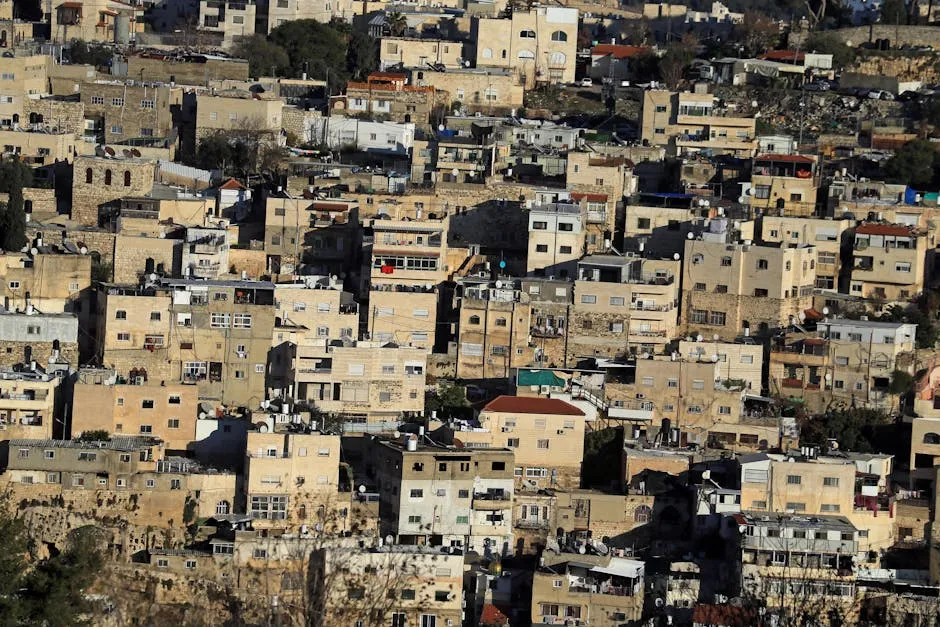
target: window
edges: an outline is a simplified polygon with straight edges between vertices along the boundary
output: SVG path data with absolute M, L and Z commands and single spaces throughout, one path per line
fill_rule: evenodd
M 435 615 L 421 614 L 421 620 L 420 627 L 437 627 L 437 618 Z
M 760 270 L 764 270 L 769 268 L 768 260 L 764 259 L 758 259 L 757 264 L 757 269 Z
M 219 313 L 213 312 L 210 316 L 210 328 L 228 328 L 230 325 L 230 314 L 226 313 Z
M 613 297 L 609 297 L 609 305 L 614 306 L 622 306 L 626 303 L 624 297 L 615 297 L 611 296 Z
M 907 262 L 896 262 L 895 267 L 895 271 L 898 272 L 911 273 L 911 263 Z
M 411 489 L 410 492 L 410 498 L 423 498 L 423 489 Z
M 547 228 L 547 222 L 543 221 L 534 221 L 532 225 L 533 230 L 546 230 Z
M 537 244 L 536 247 L 536 252 L 541 253 L 547 253 L 548 251 L 548 245 L 546 244 Z
M 287 496 L 280 495 L 252 495 L 249 507 L 249 513 L 253 519 L 259 519 L 282 520 L 286 518 L 287 504 Z
M 115 319 L 120 320 L 126 320 L 127 318 L 127 312 L 124 310 L 116 310 L 115 315 Z
M 740 363 L 745 364 L 753 364 L 753 355 L 741 355 L 740 358 Z
M 754 188 L 754 194 L 755 198 L 760 199 L 770 199 L 770 185 L 756 185 Z
M 573 223 L 563 222 L 558 222 L 558 230 L 561 232 L 573 232 Z
M 560 246 L 559 249 L 559 254 L 571 254 L 572 252 L 572 247 L 570 246 Z
M 696 310 L 692 309 L 690 313 L 690 321 L 693 323 L 703 324 L 707 322 L 708 318 L 708 310 Z
M 252 314 L 237 313 L 233 315 L 233 328 L 252 328 Z
M 805 511 L 806 507 L 805 503 L 801 502 L 787 502 L 785 509 L 795 511 Z
M 554 31 L 551 36 L 552 41 L 562 42 L 566 42 L 568 39 L 568 35 L 563 31 Z
M 157 560 L 157 566 L 161 568 L 167 568 L 169 564 L 168 560 L 162 558 Z
M 180 420 L 177 418 L 172 418 L 168 419 L 168 428 L 171 429 L 178 429 L 180 426 Z
M 100 96 L 92 96 L 91 99 L 91 104 L 96 105 L 104 105 L 104 97 Z
M 596 296 L 594 295 L 582 295 L 581 298 L 581 303 L 584 304 L 595 304 L 596 302 Z
M 652 518 L 652 510 L 649 506 L 645 505 L 640 505 L 635 509 L 634 514 L 634 522 L 645 523 L 651 522 Z
M 801 485 L 801 475 L 787 475 L 787 485 Z
M 824 477 L 823 484 L 826 487 L 839 487 L 839 477 Z
M 712 311 L 714 312 L 710 312 L 709 319 L 709 325 L 724 326 L 726 323 L 726 312 L 716 312 Z
M 119 332 L 121 333 L 117 333 L 117 339 L 118 341 L 129 342 L 131 338 L 130 339 L 130 334 L 126 332 Z
M 838 513 L 840 510 L 840 504 L 822 504 L 820 508 L 822 512 L 834 513 Z
M 694 286 L 694 290 L 697 291 L 705 291 L 706 289 L 706 284 L 704 283 L 695 283 Z
M 537 448 L 546 450 L 549 449 L 549 440 L 547 439 L 540 439 L 538 440 L 537 441 Z
M 408 518 L 408 523 L 411 524 L 420 524 L 421 522 L 422 517 L 419 515 L 409 515 Z
M 520 31 L 519 36 L 521 38 L 528 38 L 535 39 L 536 35 L 535 30 L 527 29 Z

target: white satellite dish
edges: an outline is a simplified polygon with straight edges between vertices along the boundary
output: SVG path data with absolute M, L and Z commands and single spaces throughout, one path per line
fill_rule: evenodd
M 829 315 L 830 311 L 829 307 L 824 307 L 822 311 L 823 314 L 825 315 Z
M 704 338 L 703 337 L 700 333 L 696 337 L 696 342 L 702 342 Z
M 31 255 L 37 255 L 39 251 L 38 250 L 36 247 L 32 247 L 29 251 Z
M 805 312 L 801 311 L 800 311 L 798 315 L 799 318 L 801 322 L 805 321 L 806 317 L 806 316 Z
M 360 494 L 364 494 L 366 491 L 366 486 L 363 484 L 362 484 L 358 487 L 358 491 Z
M 713 341 L 718 342 L 720 339 L 720 335 L 716 333 L 716 334 L 713 335 Z
M 705 480 L 709 480 L 711 476 L 711 471 L 709 470 L 704 470 L 702 474 L 702 479 Z
M 502 281 L 497 280 L 495 283 L 495 287 L 498 289 L 500 289 L 504 286 L 503 285 Z
M 445 128 L 444 124 L 439 124 L 438 126 L 438 130 L 440 131 L 444 131 L 445 129 Z
M 716 364 L 719 360 L 719 356 L 717 354 L 713 354 L 711 357 L 711 361 Z
M 394 537 L 390 534 L 385 537 L 385 544 L 388 545 L 392 545 L 394 541 Z
M 205 419 L 207 416 L 206 412 L 200 412 L 198 416 L 201 419 Z
M 674 253 L 673 258 L 675 261 L 679 261 L 681 257 L 681 255 L 677 252 L 678 253 Z
M 394 438 L 397 439 L 401 437 L 401 433 L 397 430 L 393 433 Z
M 691 232 L 690 231 L 687 235 L 687 239 L 690 240 L 691 240 L 694 238 L 694 234 Z

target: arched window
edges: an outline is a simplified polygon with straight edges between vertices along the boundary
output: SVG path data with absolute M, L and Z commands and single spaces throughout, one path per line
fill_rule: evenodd
M 518 58 L 521 59 L 534 59 L 535 57 L 534 53 L 532 51 L 526 50 L 521 50 L 518 54 Z
M 476 315 L 474 315 L 469 318 L 468 323 L 474 325 L 479 325 L 480 323 L 480 317 Z
M 553 52 L 549 58 L 549 62 L 550 66 L 564 66 L 566 62 L 566 54 L 559 52 Z
M 568 40 L 568 36 L 566 32 L 560 31 L 554 31 L 551 36 L 551 41 L 561 42 L 565 42 Z
M 493 50 L 490 48 L 484 48 L 481 53 L 481 58 L 486 59 L 492 59 L 493 55 Z
M 216 509 L 216 515 L 225 515 L 229 514 L 230 510 L 230 505 L 228 501 L 223 500 L 223 501 L 218 502 Z
M 85 184 L 89 184 L 93 183 L 93 172 L 92 168 L 86 168 L 85 175 Z
M 496 326 L 503 327 L 507 326 L 507 322 L 506 318 L 500 317 L 501 318 L 497 318 L 495 322 Z
M 127 187 L 131 186 L 131 174 L 129 170 L 125 170 L 124 173 L 124 186 Z
M 519 32 L 519 38 L 526 38 L 535 39 L 536 35 L 535 31 L 530 29 L 525 29 Z
M 112 171 L 108 168 L 105 172 L 104 182 L 106 186 L 110 186 L 112 182 Z
M 642 523 L 649 523 L 652 519 L 652 511 L 650 507 L 646 505 L 640 505 L 635 509 L 634 516 L 635 522 Z
M 923 435 L 923 444 L 940 444 L 940 434 L 938 434 L 933 432 L 929 432 Z

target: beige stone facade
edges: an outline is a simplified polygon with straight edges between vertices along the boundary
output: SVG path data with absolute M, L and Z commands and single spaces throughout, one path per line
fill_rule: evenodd
M 199 411 L 196 387 L 163 381 L 147 380 L 141 377 L 131 381 L 119 379 L 110 372 L 102 376 L 95 376 L 88 370 L 84 376 L 80 370 L 79 379 L 73 389 L 73 397 L 71 429 L 74 438 L 87 431 L 102 431 L 120 436 L 147 436 L 160 438 L 167 450 L 183 452 L 196 440 L 196 421 Z
M 843 250 L 848 243 L 845 238 L 851 238 L 851 230 L 854 226 L 854 222 L 847 219 L 837 220 L 765 215 L 761 218 L 760 239 L 766 243 L 778 243 L 784 245 L 808 245 L 816 247 L 816 288 L 828 291 L 839 291 L 843 264 Z
M 650 144 L 664 146 L 673 154 L 693 154 L 706 150 L 713 154 L 727 154 L 745 157 L 752 157 L 757 147 L 755 128 L 756 120 L 752 117 L 736 117 L 718 109 L 716 97 L 708 93 L 674 92 L 663 90 L 646 90 L 643 97 L 641 116 L 641 138 Z
M 45 132 L 32 132 L 22 129 L 17 131 L 11 130 L 0 130 L 0 145 L 5 153 L 17 156 L 27 164 L 35 166 L 49 165 L 60 162 L 71 162 L 75 156 L 75 136 L 70 132 L 49 133 Z
M 83 82 L 80 87 L 80 95 L 86 121 L 85 130 L 86 134 L 93 128 L 98 143 L 141 145 L 171 145 L 176 142 L 178 130 L 175 126 L 174 116 L 179 117 L 183 99 L 183 88 L 150 82 L 151 78 L 145 76 L 146 83 L 139 80 Z
M 9 369 L 2 369 L 0 373 L 0 438 L 5 440 L 20 439 L 50 439 L 53 435 L 56 421 L 62 418 L 63 393 L 60 389 L 61 379 L 56 375 L 30 370 L 19 372 Z
M 45 313 L 57 313 L 70 312 L 89 315 L 92 301 L 91 288 L 91 257 L 87 255 L 43 252 L 38 254 L 8 253 L 0 255 L 0 298 L 5 309 L 26 311 L 29 305 Z
M 492 282 L 470 279 L 464 279 L 461 283 L 462 294 L 460 299 L 457 345 L 457 374 L 460 379 L 484 380 L 509 378 L 512 369 L 532 363 L 534 352 L 529 342 L 529 334 L 531 326 L 531 310 L 528 294 L 521 292 L 517 281 L 511 280 Z
M 756 342 L 725 342 L 680 340 L 677 351 L 684 359 L 702 361 L 712 361 L 715 365 L 715 380 L 736 381 L 744 382 L 744 387 L 755 394 L 759 394 L 762 388 L 763 346 Z
M 151 161 L 132 158 L 112 159 L 101 157 L 83 156 L 75 159 L 72 187 L 72 202 L 71 217 L 74 222 L 86 226 L 98 226 L 100 221 L 105 220 L 119 208 L 119 200 L 126 196 L 144 196 L 152 191 L 157 164 Z
M 814 215 L 816 204 L 818 182 L 816 157 L 803 155 L 765 154 L 756 157 L 753 164 L 749 200 L 750 205 L 772 215 L 808 217 Z
M 63 1 L 53 3 L 50 7 L 50 39 L 57 43 L 66 43 L 74 39 L 92 42 L 110 43 L 123 39 L 133 40 L 137 32 L 144 32 L 144 11 L 142 7 L 127 4 L 118 0 L 93 0 L 89 2 L 78 3 Z
M 201 0 L 199 4 L 198 25 L 199 30 L 222 35 L 221 47 L 225 49 L 232 49 L 241 37 L 251 36 L 255 31 L 256 14 L 257 4 L 252 1 L 247 2 L 234 0 Z
M 377 72 L 370 75 L 365 82 L 347 82 L 345 97 L 335 98 L 332 104 L 335 111 L 342 111 L 347 115 L 353 116 L 365 114 L 373 116 L 380 116 L 393 122 L 402 123 L 413 123 L 424 128 L 430 128 L 430 116 L 438 104 L 448 105 L 450 101 L 447 93 L 441 92 L 430 86 L 408 85 L 406 74 Z
M 529 89 L 542 82 L 571 83 L 575 81 L 575 66 L 577 47 L 578 10 L 561 7 L 537 7 L 526 11 L 514 11 L 510 18 L 475 18 L 471 24 L 471 37 L 476 43 L 476 66 L 504 68 L 512 71 L 519 82 Z
M 449 104 L 458 103 L 472 113 L 481 112 L 485 114 L 507 114 L 524 105 L 524 88 L 511 73 L 494 68 L 455 68 L 442 72 L 433 71 L 422 65 L 410 68 L 411 83 L 418 86 L 428 86 L 449 94 L 451 100 Z
M 85 130 L 84 106 L 79 96 L 72 94 L 61 97 L 50 96 L 44 97 L 37 94 L 23 98 L 23 119 L 28 123 L 42 124 L 49 128 L 55 128 L 62 132 L 70 133 L 75 136 L 83 135 Z
M 400 37 L 384 37 L 380 40 L 379 53 L 380 69 L 384 71 L 393 66 L 416 67 L 428 70 L 428 64 L 440 64 L 449 69 L 455 69 L 463 67 L 462 59 L 464 58 L 463 46 L 461 42 L 436 39 L 410 38 Z M 436 73 L 433 69 L 426 73 L 431 75 Z
M 248 80 L 249 76 L 247 60 L 240 59 L 194 55 L 165 55 L 151 52 L 128 55 L 128 77 L 143 76 L 145 80 L 152 81 L 175 82 L 182 85 L 205 86 L 211 80 L 225 79 Z
M 52 63 L 52 57 L 42 55 L 7 57 L 3 63 L 3 71 L 0 75 L 0 128 L 12 128 L 14 124 L 25 125 L 28 121 L 26 114 L 26 101 L 30 95 L 36 95 L 48 93 L 48 77 L 49 67 Z
M 910 226 L 873 223 L 863 223 L 856 228 L 853 250 L 853 263 L 849 288 L 850 294 L 887 302 L 906 302 L 920 294 L 930 279 L 934 256 L 933 246 L 928 246 L 926 233 Z
M 747 328 L 754 332 L 767 327 L 771 328 L 789 324 L 791 316 L 796 317 L 811 306 L 816 273 L 816 249 L 812 246 L 783 248 L 716 241 L 690 240 L 685 244 L 682 302 L 682 323 L 687 330 L 699 332 L 706 337 L 716 334 L 723 340 L 733 340 Z
M 198 94 L 196 100 L 196 137 L 197 141 L 213 133 L 234 131 L 258 133 L 264 136 L 273 138 L 281 129 L 283 101 L 278 98 L 254 98 L 246 92 L 231 90 L 212 94 Z
M 285 195 L 272 195 L 266 199 L 265 222 L 265 251 L 268 256 L 269 272 L 276 274 L 294 274 L 301 263 L 307 264 L 310 269 L 322 274 L 337 275 L 353 268 L 355 250 L 358 243 L 358 205 L 349 199 L 290 198 Z

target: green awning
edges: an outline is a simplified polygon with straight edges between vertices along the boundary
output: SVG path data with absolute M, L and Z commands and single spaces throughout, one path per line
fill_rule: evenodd
M 521 369 L 518 371 L 517 382 L 517 386 L 542 386 L 563 387 L 566 381 L 550 370 L 538 369 Z

